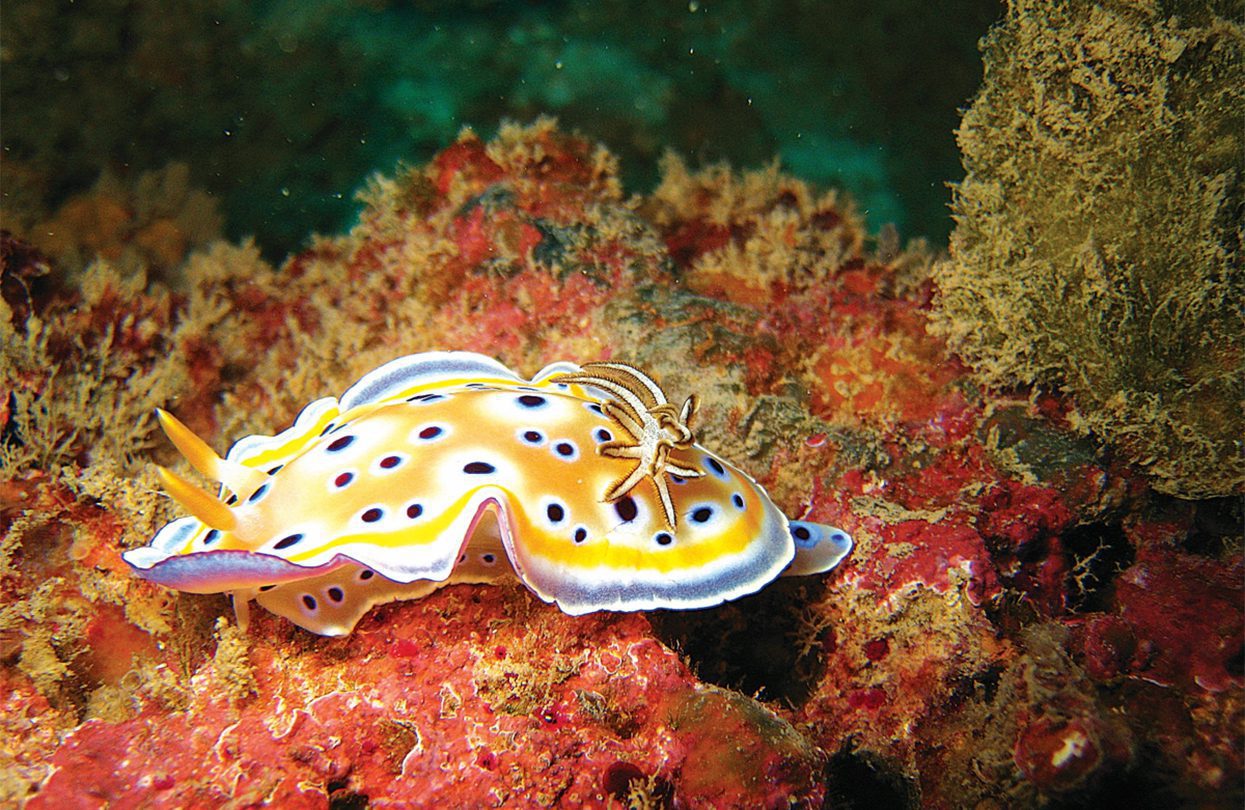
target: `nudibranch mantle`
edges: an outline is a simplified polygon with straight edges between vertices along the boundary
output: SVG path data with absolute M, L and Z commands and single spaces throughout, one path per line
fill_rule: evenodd
M 125 552 L 124 558 L 139 576 L 165 586 L 194 593 L 228 592 L 243 622 L 250 600 L 316 634 L 346 635 L 373 605 L 422 596 L 446 584 L 495 582 L 515 576 L 537 596 L 568 613 L 707 607 L 754 592 L 779 575 L 828 572 L 852 550 L 851 538 L 839 528 L 787 519 L 753 478 L 694 442 L 695 397 L 678 410 L 646 374 L 619 363 L 552 363 L 528 381 L 489 357 L 467 352 L 431 352 L 399 358 L 365 375 L 340 398 L 318 399 L 303 410 L 290 428 L 274 436 L 252 435 L 237 441 L 223 460 L 178 420 L 159 410 L 163 429 L 197 470 L 222 483 L 218 499 L 161 467 L 168 492 L 193 514 L 164 526 L 147 546 Z

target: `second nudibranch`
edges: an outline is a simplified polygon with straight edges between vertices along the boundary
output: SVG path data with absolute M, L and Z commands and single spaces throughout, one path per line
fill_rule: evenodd
M 198 471 L 222 484 L 219 497 L 206 493 L 171 471 L 160 468 L 168 492 L 192 514 L 162 528 L 149 545 L 123 554 L 138 576 L 172 588 L 196 593 L 229 592 L 243 622 L 251 600 L 317 634 L 345 635 L 373 605 L 422 596 L 449 583 L 494 582 L 514 576 L 540 598 L 568 613 L 707 607 L 754 592 L 781 574 L 815 574 L 833 569 L 852 549 L 849 535 L 833 526 L 787 519 L 753 478 L 695 442 L 696 398 L 674 406 L 651 378 L 625 363 L 553 363 L 528 381 L 487 356 L 464 352 L 432 352 L 399 358 L 367 374 L 341 397 L 314 401 L 282 434 L 246 436 L 223 459 L 169 413 L 158 411 L 164 431 Z

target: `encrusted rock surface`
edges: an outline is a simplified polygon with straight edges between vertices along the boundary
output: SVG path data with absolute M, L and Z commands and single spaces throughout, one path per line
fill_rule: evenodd
M 739 174 L 669 162 L 653 195 L 625 198 L 609 153 L 542 121 L 484 143 L 468 132 L 426 166 L 374 182 L 358 225 L 346 236 L 321 238 L 276 270 L 250 246 L 217 243 L 190 256 L 176 291 L 95 264 L 76 288 L 60 283 L 57 265 L 7 237 L 4 245 L 0 424 L 0 547 L 1 798 L 35 807 L 149 806 L 416 807 L 421 806 L 816 807 L 891 801 L 933 807 L 989 806 L 1161 795 L 1209 806 L 1239 806 L 1242 788 L 1242 571 L 1239 514 L 1226 501 L 1178 502 L 1152 493 L 1143 477 L 1076 434 L 1063 400 L 981 389 L 926 326 L 932 295 L 929 249 L 865 233 L 848 203 L 772 171 Z M 399 354 L 449 348 L 485 352 L 528 374 L 554 359 L 626 359 L 650 371 L 675 396 L 702 395 L 702 439 L 758 478 L 788 514 L 840 525 L 856 537 L 855 553 L 828 577 L 780 581 L 762 593 L 710 611 L 568 617 L 516 587 L 459 586 L 376 610 L 346 639 L 317 638 L 265 614 L 240 634 L 222 598 L 169 593 L 132 577 L 119 557 L 177 513 L 159 494 L 151 461 L 174 462 L 149 413 L 165 405 L 222 450 L 242 434 L 283 429 L 303 405 Z

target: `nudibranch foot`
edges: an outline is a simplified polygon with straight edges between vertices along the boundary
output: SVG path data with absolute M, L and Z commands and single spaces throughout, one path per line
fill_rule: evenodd
M 691 426 L 698 404 L 694 396 L 676 409 L 651 377 L 621 363 L 553 363 L 528 381 L 487 356 L 461 352 L 435 352 L 402 357 L 366 375 L 340 397 L 313 401 L 281 434 L 243 438 L 222 458 L 172 416 L 160 411 L 160 423 L 194 468 L 221 484 L 219 496 L 207 494 L 173 472 L 161 473 L 170 494 L 192 514 L 164 526 L 148 546 L 125 552 L 124 558 L 141 578 L 184 591 L 231 593 L 241 619 L 251 600 L 311 631 L 327 635 L 347 634 L 373 605 L 421 597 L 444 585 L 517 579 L 536 595 L 568 613 L 707 607 L 754 592 L 781 574 L 806 575 L 832 570 L 851 550 L 851 538 L 834 527 L 786 519 L 753 478 L 698 444 Z

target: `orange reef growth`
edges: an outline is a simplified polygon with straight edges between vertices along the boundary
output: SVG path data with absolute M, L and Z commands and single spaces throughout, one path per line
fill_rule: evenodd
M 744 173 L 667 163 L 657 192 L 626 198 L 609 152 L 542 120 L 485 142 L 468 131 L 428 164 L 373 180 L 358 224 L 271 268 L 250 244 L 210 243 L 178 267 L 176 290 L 95 262 L 71 285 L 59 262 L 6 235 L 1 254 L 0 457 L 0 678 L 3 682 L 0 800 L 35 807 L 279 805 L 290 806 L 816 807 L 884 800 L 940 808 L 1173 796 L 1204 806 L 1240 804 L 1243 685 L 1240 515 L 1225 501 L 1177 502 L 1152 492 L 1148 480 L 1080 436 L 1061 397 L 981 388 L 926 328 L 934 293 L 928 248 L 866 233 L 847 200 L 813 192 L 775 169 Z M 349 636 L 327 640 L 260 613 L 242 634 L 223 598 L 173 593 L 132 577 L 119 553 L 141 545 L 178 511 L 160 494 L 153 461 L 192 475 L 159 434 L 152 409 L 168 406 L 219 450 L 241 435 L 282 430 L 303 406 L 396 356 L 435 349 L 477 350 L 529 375 L 553 359 L 630 361 L 651 372 L 675 400 L 698 393 L 702 441 L 755 476 L 787 515 L 843 526 L 858 543 L 850 558 L 822 579 L 786 582 L 711 611 L 567 616 L 515 586 L 454 585 L 423 599 L 374 608 Z

